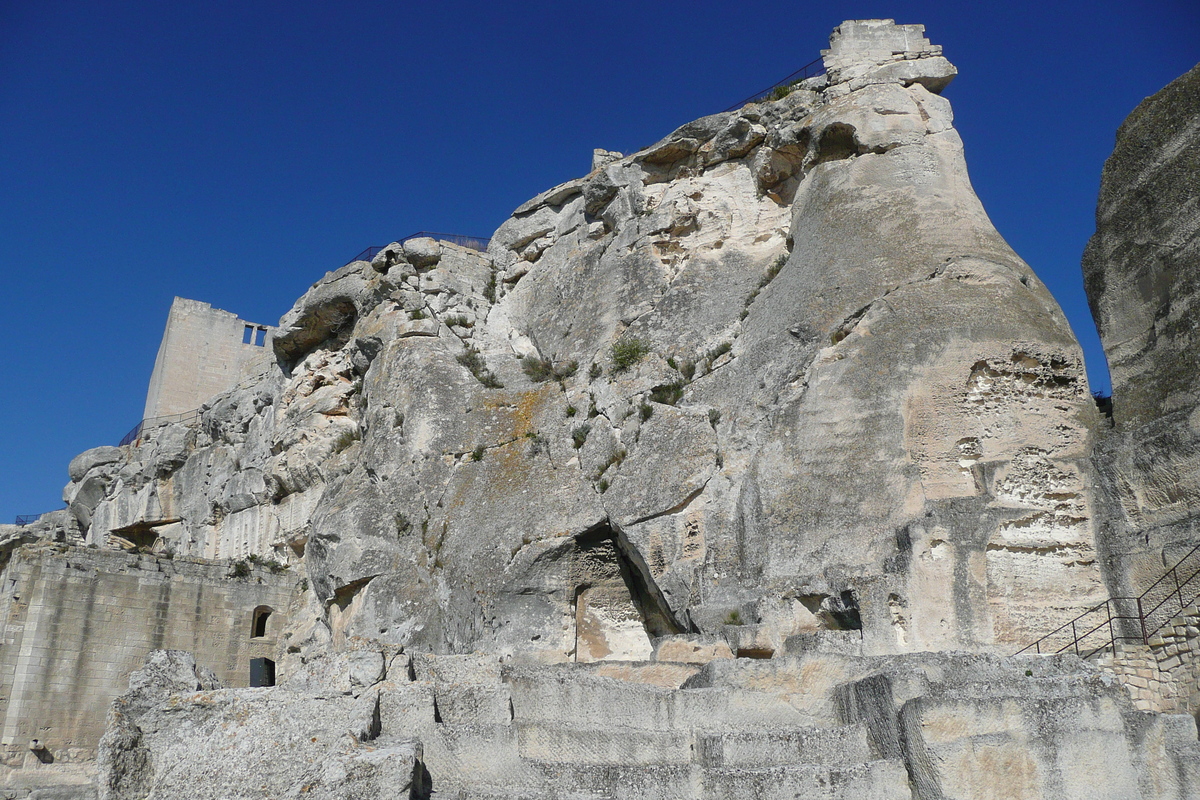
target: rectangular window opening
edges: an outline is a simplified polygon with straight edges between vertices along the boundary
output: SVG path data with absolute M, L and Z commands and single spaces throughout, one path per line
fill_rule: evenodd
M 265 342 L 266 332 L 267 332 L 265 327 L 259 327 L 256 332 L 254 344 L 260 347 L 264 346 Z
M 250 325 L 245 325 L 243 335 L 243 344 L 252 344 L 254 335 L 254 327 Z
M 266 687 L 275 685 L 275 662 L 268 658 L 252 658 L 250 661 L 250 687 Z

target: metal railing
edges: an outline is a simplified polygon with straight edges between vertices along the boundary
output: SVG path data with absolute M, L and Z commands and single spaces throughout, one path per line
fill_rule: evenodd
M 401 244 L 415 238 L 430 238 L 475 250 L 481 252 L 486 252 L 490 239 L 489 237 L 480 237 L 457 234 L 442 233 L 425 231 L 419 231 L 396 240 Z M 358 261 L 370 261 L 386 246 L 370 246 L 346 263 L 348 264 Z
M 1056 654 L 1071 651 L 1085 659 L 1109 649 L 1115 650 L 1118 642 L 1129 641 L 1149 646 L 1151 637 L 1168 624 L 1172 618 L 1200 600 L 1200 545 L 1197 545 L 1171 567 L 1138 597 L 1113 597 L 1088 610 L 1018 651 L 1014 655 L 1030 652 Z
M 142 438 L 144 434 L 153 429 L 167 425 L 180 423 L 185 424 L 192 424 L 198 421 L 200 416 L 198 409 L 178 414 L 161 416 L 143 419 L 119 441 L 118 446 L 128 445 Z
M 31 515 L 20 515 L 16 516 L 15 523 L 18 526 L 26 526 L 39 520 L 43 514 L 35 514 Z
M 725 110 L 726 112 L 738 110 L 746 105 L 763 99 L 782 87 L 789 87 L 798 82 L 824 73 L 823 58 L 818 57 L 785 78 L 773 84 L 766 89 L 736 104 Z

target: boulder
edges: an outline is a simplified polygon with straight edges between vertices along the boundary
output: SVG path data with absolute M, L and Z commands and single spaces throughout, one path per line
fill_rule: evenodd
M 431 267 L 437 264 L 441 257 L 442 251 L 442 246 L 437 240 L 427 237 L 419 237 L 406 240 L 403 244 L 403 250 L 406 260 L 418 269 Z

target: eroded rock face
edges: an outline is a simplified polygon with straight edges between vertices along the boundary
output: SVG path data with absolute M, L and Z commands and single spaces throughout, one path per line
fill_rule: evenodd
M 1200 213 L 1200 70 L 1198 66 L 1140 104 L 1119 129 L 1115 148 L 1103 171 L 1096 232 L 1083 255 L 1085 285 L 1110 367 L 1113 389 L 1113 428 L 1106 430 L 1096 458 L 1106 491 L 1104 542 L 1113 555 L 1111 575 L 1114 594 L 1137 594 L 1200 541 L 1197 520 L 1200 507 L 1200 373 L 1196 368 L 1196 329 L 1200 319 L 1200 239 L 1196 235 Z
M 379 690 L 350 693 L 258 689 L 222 690 L 213 677 L 181 651 L 153 651 L 146 665 L 131 675 L 129 692 L 114 701 L 99 757 L 101 800 L 183 797 L 227 800 L 231 798 L 296 797 L 347 800 L 411 796 L 421 750 L 418 743 L 404 739 L 381 739 Z M 370 683 L 378 684 L 383 676 L 382 664 Z
M 101 774 L 109 797 L 341 797 L 538 797 L 779 798 L 915 800 L 1084 797 L 1111 800 L 1184 800 L 1199 797 L 1200 750 L 1193 718 L 1138 712 L 1115 678 L 1072 655 L 1008 658 L 964 653 L 923 653 L 867 657 L 797 648 L 790 652 L 768 660 L 733 659 L 714 651 L 691 662 L 604 662 L 585 664 L 501 664 L 494 655 L 391 655 L 363 650 L 311 662 L 312 669 L 291 685 L 268 689 L 194 691 L 192 679 L 136 715 L 136 738 L 119 739 L 113 726 L 105 741 L 142 761 L 106 759 Z M 705 644 L 693 636 L 659 643 L 659 655 L 698 653 Z M 116 718 L 137 691 L 113 704 Z M 132 775 L 145 776 L 139 793 L 130 791 Z
M 533 661 L 643 658 L 658 635 L 718 636 L 743 655 L 770 656 L 794 633 L 860 627 L 866 652 L 1022 644 L 1102 597 L 1095 555 L 1087 455 L 1095 419 L 1078 345 L 1049 292 L 995 231 L 971 189 L 949 104 L 938 93 L 955 71 L 917 27 L 876 21 L 841 25 L 826 52 L 828 75 L 798 84 L 785 98 L 691 121 L 641 153 L 598 155 L 591 172 L 527 201 L 495 232 L 486 255 L 431 239 L 408 241 L 324 276 L 281 321 L 273 342 L 279 368 L 204 408 L 199 427 L 164 427 L 119 459 L 107 452 L 78 462 L 65 495 L 91 539 L 233 558 L 255 553 L 304 563 L 310 582 L 310 624 L 291 632 L 281 674 L 313 652 L 360 638 L 442 653 L 484 652 Z

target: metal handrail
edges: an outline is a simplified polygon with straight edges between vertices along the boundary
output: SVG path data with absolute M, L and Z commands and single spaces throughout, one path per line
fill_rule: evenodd
M 818 57 L 780 81 L 776 82 L 766 89 L 736 104 L 725 110 L 727 112 L 738 110 L 744 106 L 762 99 L 770 94 L 778 88 L 784 86 L 789 86 L 802 80 L 819 75 L 824 73 L 823 58 Z
M 140 439 L 144 432 L 170 424 L 191 424 L 199 420 L 199 409 L 177 414 L 146 418 L 142 420 L 136 425 L 119 441 L 118 446 L 128 445 Z
M 458 234 L 442 233 L 426 231 L 420 231 L 407 235 L 397 240 L 401 244 L 409 240 L 417 238 L 431 238 L 486 253 L 491 237 L 481 237 Z M 356 261 L 370 261 L 383 250 L 385 246 L 369 246 L 345 264 L 347 265 Z
M 15 525 L 23 527 L 38 521 L 44 514 L 50 512 L 44 512 L 43 514 L 21 515 L 16 516 Z
M 1200 565 L 1194 569 L 1181 581 L 1181 566 L 1200 551 L 1199 544 L 1181 558 L 1138 597 L 1112 597 L 1084 612 L 1014 653 L 1018 655 L 1032 650 L 1041 655 L 1044 643 L 1071 628 L 1070 641 L 1056 649 L 1046 651 L 1057 654 L 1072 649 L 1083 658 L 1087 659 L 1108 648 L 1115 649 L 1118 641 L 1134 641 L 1149 646 L 1149 639 L 1166 625 L 1170 617 L 1155 626 L 1152 616 L 1173 599 L 1177 600 L 1180 612 L 1200 600 L 1200 590 L 1189 589 L 1185 599 L 1184 588 L 1200 577 Z M 1083 652 L 1079 646 L 1085 639 L 1107 626 L 1110 634 L 1099 646 Z M 1103 608 L 1107 615 L 1104 621 L 1081 634 L 1078 631 L 1080 621 Z M 1174 583 L 1174 588 L 1147 611 L 1145 602 L 1156 589 L 1169 579 Z M 1137 621 L 1139 635 L 1118 634 L 1114 621 Z M 1136 615 L 1120 613 L 1119 602 L 1130 602 L 1136 607 Z

